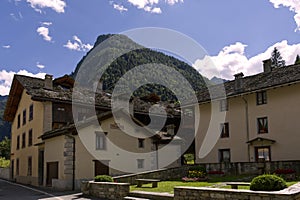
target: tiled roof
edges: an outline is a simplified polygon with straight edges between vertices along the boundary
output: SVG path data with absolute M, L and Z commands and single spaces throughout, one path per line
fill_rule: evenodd
M 264 72 L 251 76 L 245 77 L 241 79 L 242 86 L 240 90 L 235 89 L 236 80 L 226 82 L 223 84 L 221 84 L 208 87 L 211 92 L 212 96 L 210 98 L 210 94 L 207 88 L 202 90 L 197 93 L 198 102 L 201 103 L 210 101 L 212 99 L 217 99 L 222 98 L 221 92 L 223 87 L 226 92 L 226 96 L 228 97 L 245 94 L 276 87 L 298 83 L 300 82 L 300 64 L 271 69 L 273 70 L 270 72 Z

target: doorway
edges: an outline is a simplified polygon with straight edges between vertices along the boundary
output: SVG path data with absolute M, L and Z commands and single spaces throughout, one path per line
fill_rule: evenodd
M 52 179 L 58 179 L 58 162 L 48 162 L 47 165 L 47 172 L 46 185 L 48 186 L 52 186 Z
M 109 161 L 107 160 L 98 161 L 100 160 L 94 160 L 94 174 L 95 176 L 100 175 L 109 175 Z

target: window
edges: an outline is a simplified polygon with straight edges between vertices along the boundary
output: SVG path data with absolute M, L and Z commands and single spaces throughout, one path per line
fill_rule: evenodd
M 137 168 L 139 169 L 143 169 L 144 167 L 144 159 L 137 159 Z
M 16 149 L 18 150 L 20 147 L 20 136 L 18 134 L 17 139 L 17 144 Z
M 29 121 L 33 120 L 33 104 L 31 104 L 29 108 Z
M 229 136 L 229 123 L 223 123 L 220 125 L 221 133 L 221 138 L 228 138 Z
M 231 158 L 230 160 L 230 149 L 223 149 L 219 150 L 219 161 L 222 162 L 230 162 Z
M 138 139 L 138 147 L 140 148 L 144 148 L 144 139 Z
M 255 149 L 256 161 L 271 161 L 271 150 L 269 146 L 265 147 L 256 147 Z
M 262 117 L 264 118 L 259 118 L 257 119 L 258 133 L 261 134 L 268 133 L 268 118 L 266 117 Z
M 18 118 L 17 121 L 18 119 L 17 124 L 17 128 L 20 128 L 20 122 L 21 118 L 20 114 L 18 114 Z
M 22 135 L 22 148 L 25 148 L 26 144 L 26 134 L 24 132 Z
M 19 175 L 19 159 L 16 159 L 16 175 Z
M 257 92 L 256 95 L 257 105 L 267 104 L 267 95 L 266 91 L 260 91 L 262 92 Z
M 24 109 L 23 112 L 23 123 L 21 124 L 25 125 L 26 123 L 26 109 Z
M 228 111 L 228 103 L 226 99 L 222 99 L 221 101 L 220 99 L 220 110 L 221 112 L 226 111 Z
M 102 132 L 95 132 L 96 134 L 96 150 L 106 150 L 106 134 Z
M 32 133 L 33 133 L 32 129 L 30 129 L 28 135 L 28 146 L 32 146 L 33 139 L 32 138 Z
M 28 157 L 28 167 L 27 176 L 31 176 L 32 174 L 32 157 L 30 157 L 32 156 Z

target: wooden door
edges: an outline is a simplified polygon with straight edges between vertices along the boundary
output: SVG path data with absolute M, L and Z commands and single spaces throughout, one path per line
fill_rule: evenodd
M 94 167 L 95 171 L 94 172 L 95 176 L 100 175 L 109 175 L 109 165 L 108 167 L 109 161 L 103 161 L 95 160 L 94 163 Z
M 50 162 L 48 163 L 47 164 L 47 177 L 46 182 L 47 186 L 52 186 L 52 179 L 58 179 L 58 162 Z

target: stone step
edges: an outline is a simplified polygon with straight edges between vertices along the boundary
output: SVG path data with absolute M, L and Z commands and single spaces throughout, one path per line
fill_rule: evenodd
M 127 196 L 123 198 L 125 199 L 123 200 L 149 200 L 151 199 L 145 198 L 133 197 Z

